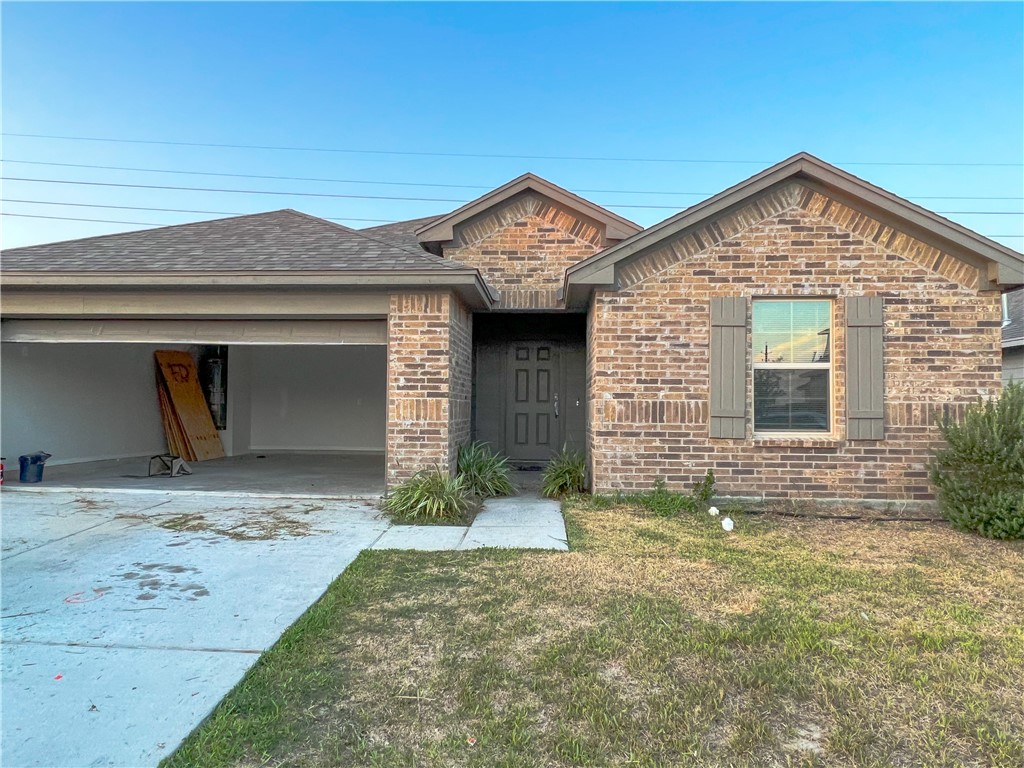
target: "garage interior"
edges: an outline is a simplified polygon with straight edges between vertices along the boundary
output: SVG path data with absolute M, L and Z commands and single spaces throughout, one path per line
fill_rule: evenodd
M 0 347 L 0 386 L 3 405 L 0 438 L 10 485 L 18 485 L 18 455 L 41 451 L 52 454 L 44 469 L 43 487 L 200 491 L 372 498 L 383 494 L 386 421 L 386 346 L 380 323 L 367 322 L 361 327 L 320 324 L 313 335 L 292 327 L 284 334 L 276 327 L 270 340 L 267 327 L 248 336 L 261 340 L 230 343 L 246 329 L 209 336 L 218 343 L 180 343 L 184 334 L 169 332 L 156 341 L 140 341 L 124 327 L 106 326 L 105 336 L 87 342 L 64 321 L 59 344 L 32 340 L 39 334 L 53 340 L 52 330 L 4 321 L 4 342 Z M 191 475 L 147 477 L 150 458 L 168 452 L 158 401 L 154 352 L 167 349 L 186 350 L 195 359 L 226 457 L 190 463 Z M 214 392 L 216 359 L 219 363 L 222 396 Z M 145 331 L 150 336 L 160 331 L 150 322 Z M 133 341 L 106 340 L 119 333 Z M 278 339 L 294 342 L 298 336 L 304 343 L 269 343 Z M 339 344 L 324 340 L 343 337 Z

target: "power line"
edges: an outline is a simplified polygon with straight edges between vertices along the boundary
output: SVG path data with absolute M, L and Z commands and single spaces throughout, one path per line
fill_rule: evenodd
M 362 195 L 330 193 L 214 188 L 139 184 L 17 177 L 3 177 L 2 180 L 53 184 L 61 184 L 140 189 L 157 189 L 161 190 L 282 196 L 378 200 L 428 202 L 440 202 L 462 204 L 469 201 L 458 199 L 430 198 L 397 196 Z M 679 206 L 608 203 L 603 205 L 608 208 L 626 208 L 680 210 Z M 935 211 L 941 214 L 1012 215 L 1024 215 L 1024 212 L 1006 211 Z
M 159 189 L 163 190 L 224 193 L 255 194 L 282 196 L 315 197 L 377 200 L 454 203 L 461 204 L 468 201 L 458 199 L 365 195 L 308 192 L 253 190 L 192 187 L 119 183 L 18 177 L 4 177 L 0 180 L 60 184 L 143 189 Z
M 771 166 L 775 161 L 726 159 L 617 157 L 543 155 L 411 151 L 268 145 L 135 139 L 57 135 L 13 132 L 2 132 L 4 136 L 39 139 L 193 147 L 266 150 L 277 151 L 443 157 L 455 158 L 582 161 L 587 162 L 621 162 L 699 164 L 754 165 Z M 844 161 L 839 165 L 925 167 L 1021 167 L 1024 163 L 931 162 Z
M 456 184 L 364 180 L 293 176 L 251 174 L 179 170 L 175 169 L 162 169 L 51 162 L 2 159 L 0 162 L 8 163 L 92 169 L 174 174 L 274 180 L 304 181 L 332 183 L 448 188 L 459 189 L 492 189 L 496 186 Z M 676 194 L 697 195 L 705 193 L 644 193 L 638 192 L 635 194 Z M 593 192 L 594 190 L 582 190 Z
M 17 213 L 2 211 L 0 216 L 73 221 L 97 223 L 109 223 L 159 227 L 176 226 L 163 223 L 128 221 L 86 218 Z M 990 238 L 1024 238 L 1024 234 L 991 234 L 982 236 Z M 357 234 L 361 234 L 371 239 L 375 239 L 358 230 L 351 230 Z M 108 208 L 119 208 L 119 206 L 94 206 Z M 143 210 L 171 210 L 169 209 L 139 209 Z M 65 205 L 65 203 L 52 203 L 58 205 Z M 18 201 L 7 202 L 30 202 L 32 201 Z M 196 211 L 200 213 L 213 213 L 211 212 L 204 212 Z M 395 243 L 387 243 L 393 245 Z
M 5 163 L 104 170 L 168 174 L 275 180 L 304 181 L 326 183 L 377 185 L 492 190 L 498 185 L 479 185 L 424 182 L 384 181 L 277 175 L 249 174 L 240 173 L 148 168 L 8 159 L 4 159 L 0 162 Z M 716 193 L 710 192 L 634 190 L 594 189 L 577 188 L 576 193 L 599 194 L 626 194 L 672 196 L 694 196 L 709 197 Z M 949 196 L 907 195 L 905 197 L 922 200 L 1024 200 L 1024 196 Z
M 40 219 L 58 220 L 101 223 L 120 224 L 146 226 L 167 226 L 165 225 L 148 222 L 98 219 L 31 214 L 13 213 L 4 211 L 6 212 L 0 212 L 0 216 L 16 217 Z
M 75 202 L 57 201 L 33 200 L 14 198 L 1 198 L 0 202 L 4 202 L 58 206 L 66 206 L 139 211 L 158 212 L 187 213 L 210 215 L 241 216 L 250 214 L 244 212 L 234 212 L 188 209 L 164 208 L 132 206 L 92 204 Z M 395 219 L 383 219 L 348 217 L 319 217 L 334 221 L 353 221 L 383 223 L 395 223 Z

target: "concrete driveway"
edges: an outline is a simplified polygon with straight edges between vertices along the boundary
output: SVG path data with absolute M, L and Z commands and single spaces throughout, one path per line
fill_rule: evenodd
M 371 547 L 389 527 L 369 502 L 268 499 L 161 493 L 2 492 L 2 510 L 2 766 L 151 766 L 170 753 L 237 682 L 265 649 L 316 600 L 362 549 Z

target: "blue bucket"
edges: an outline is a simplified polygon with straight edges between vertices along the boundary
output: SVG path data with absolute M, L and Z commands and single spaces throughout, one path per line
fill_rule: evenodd
M 43 469 L 46 461 L 52 455 L 44 452 L 37 452 L 35 453 L 23 455 L 19 457 L 19 465 L 20 467 L 19 478 L 20 483 L 38 483 L 42 481 Z

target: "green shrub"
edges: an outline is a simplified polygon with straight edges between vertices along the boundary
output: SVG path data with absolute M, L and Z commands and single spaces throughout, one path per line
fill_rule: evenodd
M 1000 539 L 1024 538 L 1024 384 L 1016 383 L 1006 387 L 998 400 L 983 401 L 969 406 L 962 421 L 956 422 L 946 419 L 939 426 L 947 445 L 936 452 L 931 468 L 931 478 L 937 490 L 937 497 L 942 513 L 958 529 Z
M 542 480 L 542 494 L 548 497 L 557 498 L 576 493 L 583 493 L 586 489 L 586 458 L 582 452 L 565 448 L 555 455 L 544 470 Z
M 713 470 L 709 469 L 701 480 L 696 483 L 691 494 L 668 491 L 662 478 L 657 480 L 652 491 L 624 496 L 625 501 L 643 507 L 657 516 L 672 517 L 684 512 L 691 513 L 705 509 L 713 496 L 715 485 L 715 478 Z
M 510 469 L 507 458 L 497 455 L 485 443 L 475 442 L 462 447 L 459 452 L 458 461 L 458 473 L 463 479 L 470 493 L 482 499 L 498 496 L 504 496 L 514 494 L 516 489 L 510 478 Z
M 463 478 L 459 476 L 452 477 L 449 473 L 436 466 L 431 469 L 422 470 L 407 481 L 393 489 L 383 502 L 382 508 L 397 520 L 408 522 L 429 522 L 460 521 L 465 513 L 469 505 L 470 494 Z

